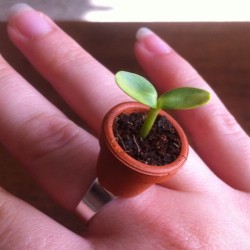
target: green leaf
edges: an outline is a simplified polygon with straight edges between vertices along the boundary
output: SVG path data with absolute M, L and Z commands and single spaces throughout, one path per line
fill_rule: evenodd
M 148 106 L 152 108 L 156 108 L 157 106 L 157 98 L 158 96 L 156 91 L 154 87 L 148 80 L 141 76 L 136 74 L 124 71 L 120 71 L 116 73 L 115 79 L 117 84 L 124 92 L 137 101 Z
M 188 87 L 183 87 L 185 88 L 177 88 L 163 94 L 159 97 L 158 102 L 158 108 L 166 109 L 181 110 L 190 109 L 198 107 L 207 103 L 210 99 L 210 93 L 206 91 L 201 89 Z

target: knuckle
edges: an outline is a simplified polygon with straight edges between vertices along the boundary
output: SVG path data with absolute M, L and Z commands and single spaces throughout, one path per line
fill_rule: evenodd
M 71 121 L 57 114 L 56 115 L 40 114 L 33 117 L 29 120 L 24 123 L 18 130 L 18 136 L 17 149 L 22 156 L 20 157 L 30 162 L 49 154 L 63 147 L 71 142 L 78 135 L 80 130 L 78 126 Z
M 91 60 L 91 56 L 86 52 L 75 42 L 70 42 L 70 45 L 68 45 L 68 41 L 59 41 L 58 43 L 54 45 L 56 49 L 50 58 L 50 68 L 55 72 L 63 72 L 69 68 L 72 70 L 72 65 L 82 67 L 82 65 L 87 64 Z
M 233 115 L 223 108 L 224 109 L 220 108 L 222 109 L 217 109 L 213 111 L 215 112 L 211 112 L 212 119 L 214 119 L 220 131 L 222 136 L 229 135 L 234 135 L 234 136 L 243 134 L 242 133 L 242 130 L 240 126 Z

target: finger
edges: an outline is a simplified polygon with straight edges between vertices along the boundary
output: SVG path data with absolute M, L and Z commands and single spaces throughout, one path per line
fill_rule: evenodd
M 89 249 L 90 245 L 88 241 L 70 231 L 26 203 L 18 199 L 1 189 L 0 190 L 0 240 L 0 249 L 76 249 Z
M 30 61 L 50 82 L 75 111 L 79 115 L 80 115 L 94 132 L 98 134 L 102 119 L 105 114 L 112 106 L 125 100 L 128 100 L 119 88 L 115 84 L 113 74 L 104 67 L 67 35 L 54 23 L 49 18 L 25 5 L 21 4 L 14 7 L 10 13 L 8 27 L 8 32 L 10 37 L 15 44 L 25 55 Z
M 159 184 L 161 186 L 178 191 L 203 194 L 206 193 L 214 193 L 219 191 L 217 190 L 222 190 L 225 185 L 206 165 L 200 158 L 190 146 L 189 155 L 184 165 L 177 174 L 172 177 L 164 182 Z
M 250 172 L 249 168 L 250 156 L 250 142 L 249 138 L 222 103 L 213 91 L 190 65 L 182 58 L 170 47 L 150 30 L 143 29 L 138 32 L 138 40 L 135 46 L 135 52 L 140 63 L 150 77 L 162 93 L 174 87 L 189 86 L 197 87 L 209 90 L 212 94 L 212 99 L 211 103 L 204 107 L 198 109 L 180 112 L 182 111 L 177 112 L 178 117 L 186 130 L 190 134 L 195 147 L 202 158 L 217 175 L 232 186 L 241 190 L 250 191 Z
M 94 137 L 69 120 L 56 108 L 49 102 L 20 76 L 0 57 L 0 142 L 4 144 L 24 165 L 34 178 L 51 196 L 65 207 L 73 211 L 95 178 L 95 168 L 97 156 L 99 152 L 98 142 Z

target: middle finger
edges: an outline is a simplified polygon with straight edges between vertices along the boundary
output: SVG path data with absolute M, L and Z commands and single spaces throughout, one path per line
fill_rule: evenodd
M 36 68 L 43 74 L 66 101 L 74 110 L 89 126 L 97 136 L 99 131 L 101 122 L 106 112 L 114 105 L 128 99 L 114 82 L 114 75 L 98 62 L 88 53 L 84 50 L 71 38 L 67 35 L 47 17 L 25 5 L 24 8 L 16 8 L 12 10 L 9 19 L 8 30 L 10 37 L 15 44 L 25 55 Z

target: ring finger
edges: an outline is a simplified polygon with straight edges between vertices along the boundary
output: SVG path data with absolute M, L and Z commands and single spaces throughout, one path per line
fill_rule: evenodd
M 94 167 L 98 152 L 98 144 L 95 138 L 72 122 L 62 113 L 49 102 L 10 67 L 3 58 L 0 58 L 0 112 L 1 116 L 0 123 L 0 140 L 27 168 L 33 177 L 61 204 L 69 209 L 73 210 L 94 179 L 95 171 Z

